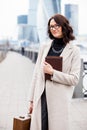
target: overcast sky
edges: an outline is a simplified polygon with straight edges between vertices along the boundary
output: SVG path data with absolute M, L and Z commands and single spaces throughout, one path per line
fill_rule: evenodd
M 16 34 L 13 33 L 16 32 L 17 20 L 17 16 L 23 14 L 28 14 L 28 3 L 29 5 L 28 0 L 0 0 L 0 38 L 4 38 L 9 37 Z
M 29 0 L 0 0 L 0 38 L 8 38 L 15 37 L 17 29 L 17 16 L 23 14 L 28 14 Z M 64 3 L 78 3 L 79 7 L 79 24 L 78 22 L 79 30 L 79 34 L 86 34 L 87 36 L 87 14 L 86 16 L 87 8 L 87 0 L 60 0 Z M 77 16 L 77 13 L 76 14 Z

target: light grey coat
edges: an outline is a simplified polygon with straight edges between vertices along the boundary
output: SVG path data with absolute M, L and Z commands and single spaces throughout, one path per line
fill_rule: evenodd
M 62 72 L 54 70 L 52 81 L 47 81 L 45 85 L 44 78 L 43 67 L 43 63 L 46 57 L 51 45 L 51 41 L 48 43 L 43 45 L 40 49 L 34 73 L 32 81 L 31 91 L 29 100 L 33 100 L 34 104 L 33 113 L 32 112 L 31 129 L 29 130 L 41 130 L 41 96 L 44 90 L 44 88 L 46 85 L 46 93 L 48 110 L 48 114 L 49 130 L 68 130 L 68 110 L 70 99 L 71 99 L 74 87 L 75 86 L 76 86 L 79 80 L 80 70 L 80 64 L 81 60 L 80 59 L 80 55 L 79 48 L 74 45 L 71 43 L 67 44 L 62 53 L 61 54 L 62 58 L 63 56 L 63 68 Z

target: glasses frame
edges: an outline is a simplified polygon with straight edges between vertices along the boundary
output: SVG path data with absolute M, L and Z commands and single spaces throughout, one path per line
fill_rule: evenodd
M 56 30 L 60 28 L 60 25 L 58 24 L 53 25 L 49 26 L 49 29 L 52 30 Z

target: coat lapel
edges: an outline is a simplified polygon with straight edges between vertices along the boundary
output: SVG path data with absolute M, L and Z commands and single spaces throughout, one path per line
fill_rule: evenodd
M 65 61 L 69 56 L 72 51 L 72 47 L 73 49 L 72 44 L 73 43 L 68 43 L 70 44 L 67 44 L 60 56 L 64 57 L 63 58 L 63 61 Z
M 72 52 L 72 48 L 73 48 L 72 42 L 68 43 L 70 44 L 67 44 L 60 56 L 61 56 L 63 57 L 63 61 L 66 60 L 66 59 L 70 54 Z M 47 55 L 50 48 L 52 44 L 52 42 L 51 40 L 48 44 L 47 42 L 47 46 L 44 47 L 44 51 L 43 58 L 45 61 L 45 58 Z
M 51 40 L 49 44 L 48 42 L 47 45 L 44 49 L 44 53 L 43 58 L 45 58 L 46 57 L 48 53 L 52 43 L 51 44 Z
M 46 44 L 43 49 L 44 49 L 44 53 L 43 53 L 41 66 L 43 67 L 43 63 L 45 60 L 45 58 L 47 55 L 52 43 L 51 44 L 51 40 L 48 44 L 47 42 L 47 46 Z M 45 77 L 43 72 L 43 68 L 41 74 L 42 72 L 42 78 L 45 82 Z
M 63 62 L 64 61 L 68 58 L 72 51 L 72 47 L 73 49 L 72 44 L 71 42 L 68 44 L 67 44 L 60 56 L 64 57 L 63 58 Z M 52 43 L 52 41 L 49 42 L 49 44 L 48 42 L 46 46 L 44 46 L 44 50 L 42 62 L 41 64 L 42 64 L 41 66 L 43 67 L 43 61 L 44 63 L 45 58 L 47 55 Z M 43 69 L 42 70 L 42 79 L 44 80 L 45 79 L 43 71 Z

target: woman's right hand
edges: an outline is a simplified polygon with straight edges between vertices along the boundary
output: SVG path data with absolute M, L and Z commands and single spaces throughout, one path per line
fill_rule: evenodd
M 30 101 L 29 106 L 29 114 L 31 114 L 33 110 L 33 103 L 34 102 Z
M 46 73 L 52 75 L 53 75 L 53 71 L 54 71 L 53 67 L 48 63 L 45 61 L 43 67 L 44 73 Z

